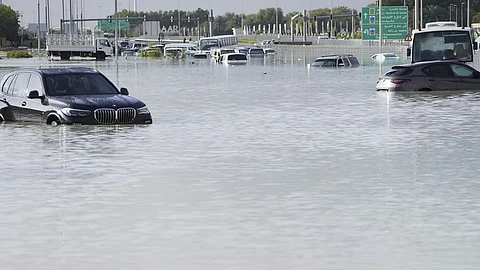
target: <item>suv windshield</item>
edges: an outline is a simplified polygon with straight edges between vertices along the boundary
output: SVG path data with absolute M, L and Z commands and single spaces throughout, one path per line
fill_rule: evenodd
M 48 75 L 45 77 L 46 85 L 46 93 L 51 96 L 74 95 L 86 95 L 109 94 L 118 94 L 118 90 L 104 77 L 100 74 L 96 73 L 73 73 L 71 74 L 62 74 Z

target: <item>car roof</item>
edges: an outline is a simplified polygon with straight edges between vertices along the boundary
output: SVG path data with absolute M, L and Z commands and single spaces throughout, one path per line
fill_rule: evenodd
M 448 60 L 442 60 L 424 61 L 406 64 L 398 65 L 393 66 L 392 68 L 403 68 L 414 68 L 416 67 L 429 65 L 439 63 L 455 63 L 463 65 L 467 65 L 457 59 L 450 59 Z
M 321 58 L 330 59 L 336 58 L 347 57 L 355 57 L 351 54 L 333 54 L 331 55 L 324 55 L 317 58 L 318 59 L 323 59 Z
M 66 67 L 62 68 L 58 67 L 50 68 L 23 68 L 12 71 L 12 73 L 23 72 L 35 72 L 44 75 L 49 75 L 68 74 L 89 73 L 100 73 L 96 70 L 91 68 L 85 67 Z

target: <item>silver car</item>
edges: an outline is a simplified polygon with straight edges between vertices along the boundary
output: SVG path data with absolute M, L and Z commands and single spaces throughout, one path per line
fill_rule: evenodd
M 376 91 L 443 91 L 460 90 L 467 91 L 480 91 L 480 72 L 466 64 L 458 61 L 443 61 L 439 61 L 419 62 L 411 64 L 400 65 L 394 66 L 382 76 L 378 80 L 376 86 Z

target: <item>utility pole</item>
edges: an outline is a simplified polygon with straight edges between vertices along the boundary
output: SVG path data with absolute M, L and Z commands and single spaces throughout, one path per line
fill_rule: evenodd
M 60 33 L 63 34 L 63 22 L 65 19 L 65 4 L 64 0 L 62 0 L 62 21 L 60 26 L 61 30 Z
M 178 26 L 179 36 L 182 36 L 181 29 L 181 18 L 180 9 L 178 9 Z
M 40 28 L 40 0 L 37 0 L 37 19 L 38 23 L 37 32 L 37 50 L 38 56 L 40 53 L 40 48 L 41 44 L 40 33 L 41 33 Z
M 275 24 L 275 35 L 276 33 L 279 37 L 278 25 L 279 23 L 278 16 L 278 0 L 277 0 L 276 4 L 277 2 L 275 13 L 276 17 Z M 243 14 L 242 17 L 243 19 Z
M 465 26 L 470 27 L 470 17 L 469 19 L 470 15 L 470 0 L 467 0 L 467 25 Z
M 115 57 L 118 64 L 118 0 L 115 0 L 115 45 L 114 43 Z
M 383 28 L 382 21 L 382 0 L 379 0 L 379 52 L 381 52 L 383 50 L 381 49 L 383 40 L 382 35 L 383 35 L 382 28 Z
M 210 10 L 209 23 L 209 35 L 210 37 L 213 36 L 213 9 Z
M 327 30 L 328 32 L 328 37 L 330 38 L 332 35 L 333 27 L 332 23 L 333 25 L 333 0 L 331 2 L 331 10 L 329 22 L 329 26 Z
M 418 9 L 420 4 L 419 0 L 415 0 L 414 14 L 414 18 L 415 28 L 420 28 L 419 19 L 419 11 Z
M 355 26 L 354 9 L 354 5 L 355 1 L 353 0 L 352 5 L 352 26 L 351 39 L 353 39 L 354 38 Z
M 305 9 L 303 12 L 303 40 L 304 44 L 306 43 L 307 39 L 307 22 L 308 18 L 307 16 L 307 12 Z
M 73 30 L 74 32 L 73 19 L 73 9 L 72 0 L 69 0 L 69 4 L 70 8 L 69 10 L 70 14 L 69 14 L 70 19 L 69 26 L 70 32 L 69 30 L 70 34 L 70 41 L 72 40 Z

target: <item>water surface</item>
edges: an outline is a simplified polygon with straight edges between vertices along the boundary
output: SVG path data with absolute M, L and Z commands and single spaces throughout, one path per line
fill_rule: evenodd
M 153 114 L 154 124 L 150 126 L 49 126 L 37 124 L 9 123 L 0 125 L 2 168 L 0 187 L 0 263 L 3 269 L 369 269 L 477 269 L 480 264 L 480 212 L 479 185 L 480 95 L 473 93 L 396 94 L 375 92 L 376 79 L 388 68 L 365 63 L 362 67 L 350 69 L 308 69 L 305 64 L 313 58 L 279 53 L 276 57 L 252 61 L 247 66 L 224 66 L 201 60 L 184 61 L 119 59 L 118 66 L 113 59 L 102 62 L 87 61 L 51 62 L 35 59 L 7 62 L 1 72 L 16 66 L 80 65 L 98 68 L 119 86 L 127 87 L 132 95 L 145 101 Z

